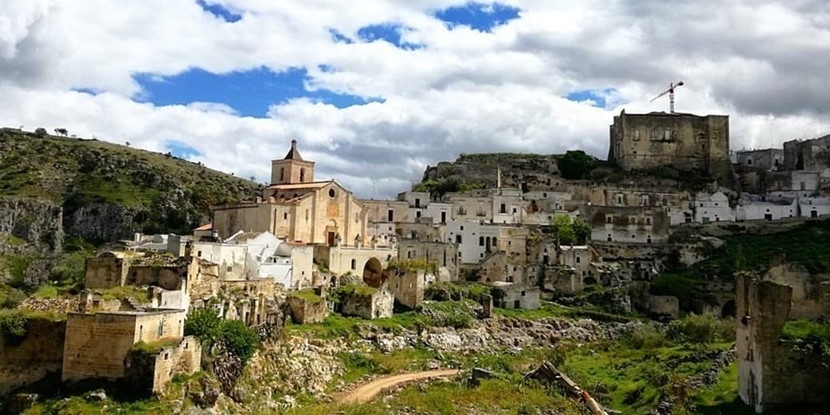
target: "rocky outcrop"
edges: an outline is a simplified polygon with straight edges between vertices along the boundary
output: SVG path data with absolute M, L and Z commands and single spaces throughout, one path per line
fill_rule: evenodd
M 441 162 L 435 166 L 427 166 L 422 182 L 455 179 L 468 184 L 478 184 L 488 188 L 496 187 L 498 172 L 500 168 L 502 177 L 502 184 L 506 187 L 519 187 L 523 185 L 532 191 L 537 187 L 550 187 L 559 178 L 557 164 L 555 155 L 499 153 L 486 154 L 462 154 L 453 162 Z
M 11 243 L 0 244 L 0 253 L 19 254 L 21 250 L 28 250 L 33 246 L 48 252 L 59 253 L 64 239 L 64 232 L 62 226 L 62 210 L 60 206 L 48 200 L 30 199 L 22 199 L 6 197 L 0 199 L 0 235 L 10 235 L 28 243 L 29 247 Z
M 62 137 L 44 136 L 0 128 L 0 189 L 5 195 L 18 197 L 18 203 L 32 203 L 31 213 L 41 212 L 50 206 L 53 210 L 63 207 L 63 225 L 68 235 L 104 242 L 131 237 L 133 232 L 156 233 L 167 232 L 184 233 L 210 219 L 210 206 L 253 199 L 261 191 L 261 186 L 253 182 L 207 168 L 199 163 L 192 163 L 169 154 L 161 154 L 94 140 L 73 139 Z M 3 204 L 0 208 L 0 233 L 4 233 L 2 211 L 13 207 Z M 38 235 L 20 236 L 27 241 L 35 241 Z M 19 228 L 16 233 L 22 233 L 28 228 Z M 55 217 L 51 211 L 43 217 Z M 37 202 L 42 205 L 39 212 Z

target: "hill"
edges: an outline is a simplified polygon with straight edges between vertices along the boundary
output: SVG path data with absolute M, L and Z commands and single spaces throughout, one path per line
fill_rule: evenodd
M 62 208 L 62 230 L 68 235 L 92 241 L 103 242 L 132 237 L 133 232 L 156 233 L 161 232 L 190 233 L 191 229 L 209 220 L 211 205 L 252 199 L 261 189 L 261 185 L 166 154 L 162 154 L 96 140 L 89 140 L 29 133 L 11 129 L 0 129 L 0 192 L 20 210 L 20 204 L 34 203 L 40 207 L 44 204 Z M 32 236 L 13 231 L 21 226 L 10 223 L 11 233 L 29 241 Z M 7 212 L 0 212 L 0 218 L 4 216 L 18 216 Z

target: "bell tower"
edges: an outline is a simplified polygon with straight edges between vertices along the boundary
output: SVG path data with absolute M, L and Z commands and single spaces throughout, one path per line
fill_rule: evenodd
M 297 140 L 291 140 L 291 149 L 282 160 L 272 160 L 271 185 L 289 184 L 297 184 L 313 182 L 314 168 L 314 162 L 303 160 L 297 148 Z

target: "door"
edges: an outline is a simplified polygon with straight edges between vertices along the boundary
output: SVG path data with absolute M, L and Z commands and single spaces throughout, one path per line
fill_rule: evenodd
M 334 246 L 335 244 L 335 233 L 333 232 L 328 232 L 327 235 L 327 242 L 328 246 Z

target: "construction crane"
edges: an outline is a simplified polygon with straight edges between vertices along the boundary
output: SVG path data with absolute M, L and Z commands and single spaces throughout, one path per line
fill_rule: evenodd
M 663 96 L 667 94 L 669 95 L 670 103 L 670 113 L 674 113 L 674 88 L 684 85 L 684 81 L 679 81 L 676 84 L 671 82 L 669 88 L 653 98 L 650 102 L 652 102 Z

